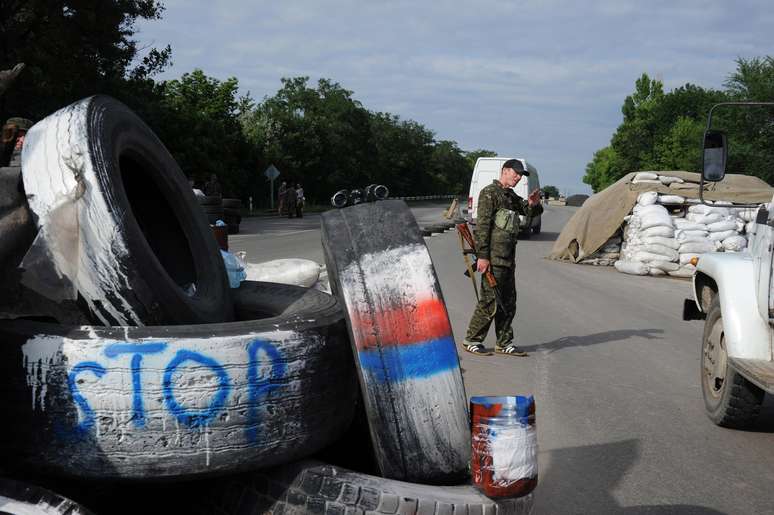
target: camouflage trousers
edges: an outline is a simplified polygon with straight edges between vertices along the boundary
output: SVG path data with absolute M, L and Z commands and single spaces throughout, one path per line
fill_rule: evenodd
M 495 293 L 482 274 L 479 300 L 471 319 L 467 331 L 465 341 L 472 343 L 481 343 L 485 338 L 494 319 L 496 337 L 496 347 L 503 348 L 514 342 L 514 334 L 512 323 L 515 316 L 517 295 L 515 285 L 515 273 L 512 267 L 492 266 L 492 272 L 495 278 L 500 296 L 505 309 L 498 307 L 496 301 Z

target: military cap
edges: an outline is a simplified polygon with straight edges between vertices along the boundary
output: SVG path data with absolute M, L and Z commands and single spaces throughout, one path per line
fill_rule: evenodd
M 35 124 L 30 120 L 25 118 L 19 117 L 13 117 L 6 120 L 6 125 L 15 125 L 18 129 L 23 130 L 28 130 Z
M 521 175 L 529 176 L 530 175 L 528 171 L 524 169 L 523 163 L 517 159 L 509 159 L 503 164 L 502 168 L 508 168 L 512 169 L 517 172 Z

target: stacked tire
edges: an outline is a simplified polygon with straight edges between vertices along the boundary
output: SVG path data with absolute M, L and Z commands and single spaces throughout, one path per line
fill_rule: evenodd
M 127 481 L 181 481 L 253 470 L 305 458 L 335 441 L 346 431 L 353 417 L 356 391 L 354 369 L 342 312 L 335 298 L 317 290 L 277 284 L 244 282 L 238 290 L 230 290 L 223 261 L 207 222 L 223 218 L 229 208 L 233 226 L 239 227 L 239 204 L 231 201 L 225 209 L 221 197 L 205 197 L 199 204 L 176 162 L 150 129 L 123 104 L 103 95 L 82 100 L 45 118 L 29 131 L 22 154 L 23 190 L 17 198 L 28 198 L 38 235 L 28 250 L 30 237 L 2 255 L 25 257 L 25 268 L 41 295 L 60 301 L 72 298 L 91 324 L 69 325 L 58 317 L 3 313 L 0 330 L 4 342 L 0 388 L 8 420 L 0 430 L 0 459 L 4 474 L 36 475 L 78 482 L 76 490 L 87 496 L 93 491 L 82 482 L 114 480 L 130 491 Z M 129 501 L 115 507 L 100 506 L 102 512 L 131 512 Z
M 239 203 L 206 196 L 199 204 L 174 159 L 145 124 L 124 105 L 106 96 L 84 99 L 47 117 L 29 131 L 23 153 L 22 176 L 39 234 L 27 255 L 43 296 L 75 298 L 93 325 L 68 325 L 51 318 L 12 317 L 0 320 L 0 338 L 4 343 L 0 369 L 0 391 L 8 423 L 0 427 L 0 460 L 6 473 L 37 474 L 78 482 L 77 491 L 88 497 L 100 488 L 84 487 L 83 481 L 112 481 L 122 486 L 95 511 L 136 514 L 148 500 L 137 484 L 162 480 L 186 490 L 177 511 L 213 513 L 206 504 L 229 490 L 207 493 L 208 482 L 185 482 L 218 475 L 238 489 L 245 479 L 249 487 L 238 498 L 227 494 L 220 512 L 338 513 L 367 511 L 376 513 L 531 512 L 532 497 L 495 503 L 467 485 L 471 445 L 465 392 L 451 328 L 438 281 L 419 228 L 404 202 L 387 200 L 339 209 L 323 215 L 323 246 L 334 295 L 289 285 L 247 282 L 232 291 L 208 221 L 228 214 L 238 231 Z M 368 420 L 371 445 L 382 478 L 302 460 L 342 439 L 350 427 L 359 400 Z M 44 284 L 49 277 L 58 277 L 56 284 Z
M 206 216 L 207 220 L 210 225 L 215 225 L 218 220 L 224 221 L 225 215 L 224 211 L 223 200 L 221 196 L 199 196 L 197 198 L 198 202 Z
M 240 199 L 228 198 L 223 198 L 222 203 L 224 220 L 227 225 L 229 234 L 238 234 L 242 217 L 241 214 L 242 203 Z

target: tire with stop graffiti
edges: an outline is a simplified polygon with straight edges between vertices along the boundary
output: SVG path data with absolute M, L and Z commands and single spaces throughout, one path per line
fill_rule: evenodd
M 67 515 L 91 515 L 90 511 L 73 501 L 46 489 L 23 482 L 0 478 L 0 513 L 16 514 Z
M 384 477 L 416 482 L 453 484 L 467 478 L 471 448 L 467 404 L 455 343 L 442 294 L 428 250 L 416 221 L 405 203 L 400 200 L 385 200 L 325 212 L 322 216 L 322 240 L 331 288 L 343 306 L 352 344 L 377 463 Z
M 39 234 L 33 249 L 39 263 L 51 263 L 54 269 L 49 276 L 66 278 L 68 285 L 62 287 L 61 299 L 75 290 L 97 323 L 104 325 L 152 325 L 226 322 L 234 319 L 226 272 L 216 243 L 185 176 L 169 152 L 145 123 L 122 103 L 105 96 L 94 96 L 79 101 L 50 115 L 33 126 L 26 136 L 22 156 L 24 188 L 39 228 Z
M 305 457 L 334 441 L 346 430 L 352 418 L 357 390 L 352 359 L 342 312 L 334 297 L 318 291 L 289 285 L 247 282 L 234 294 L 241 321 L 218 324 L 142 327 L 69 327 L 26 320 L 0 321 L 0 334 L 5 348 L 0 366 L 4 380 L 0 384 L 6 422 L 0 430 L 0 460 L 58 474 L 88 478 L 165 479 L 227 473 L 279 464 Z
M 533 513 L 534 495 L 530 494 L 523 497 L 497 500 L 488 498 L 470 485 L 448 486 L 436 486 L 392 480 L 356 472 L 320 462 L 303 461 L 248 474 L 231 477 L 218 482 L 202 501 L 203 513 L 222 515 L 235 513 L 300 514 L 316 513 L 321 514 L 363 513 L 382 514 L 423 514 L 432 515 L 470 513 L 513 515 L 527 515 Z

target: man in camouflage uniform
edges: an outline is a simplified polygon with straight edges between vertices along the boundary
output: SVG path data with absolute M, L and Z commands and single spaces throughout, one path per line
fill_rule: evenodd
M 477 271 L 483 274 L 490 269 L 494 276 L 503 306 L 498 306 L 494 291 L 482 274 L 480 298 L 469 324 L 464 343 L 465 349 L 469 352 L 487 355 L 483 343 L 493 319 L 497 338 L 494 352 L 515 356 L 526 356 L 515 346 L 512 324 L 516 309 L 516 294 L 514 268 L 515 264 L 515 249 L 519 227 L 519 215 L 525 215 L 529 220 L 543 211 L 539 197 L 540 193 L 538 189 L 530 193 L 526 201 L 511 189 L 521 180 L 522 176 L 529 175 L 520 160 L 510 159 L 503 164 L 499 180 L 495 180 L 480 192 L 478 203 L 477 224 L 475 233 L 477 256 Z

